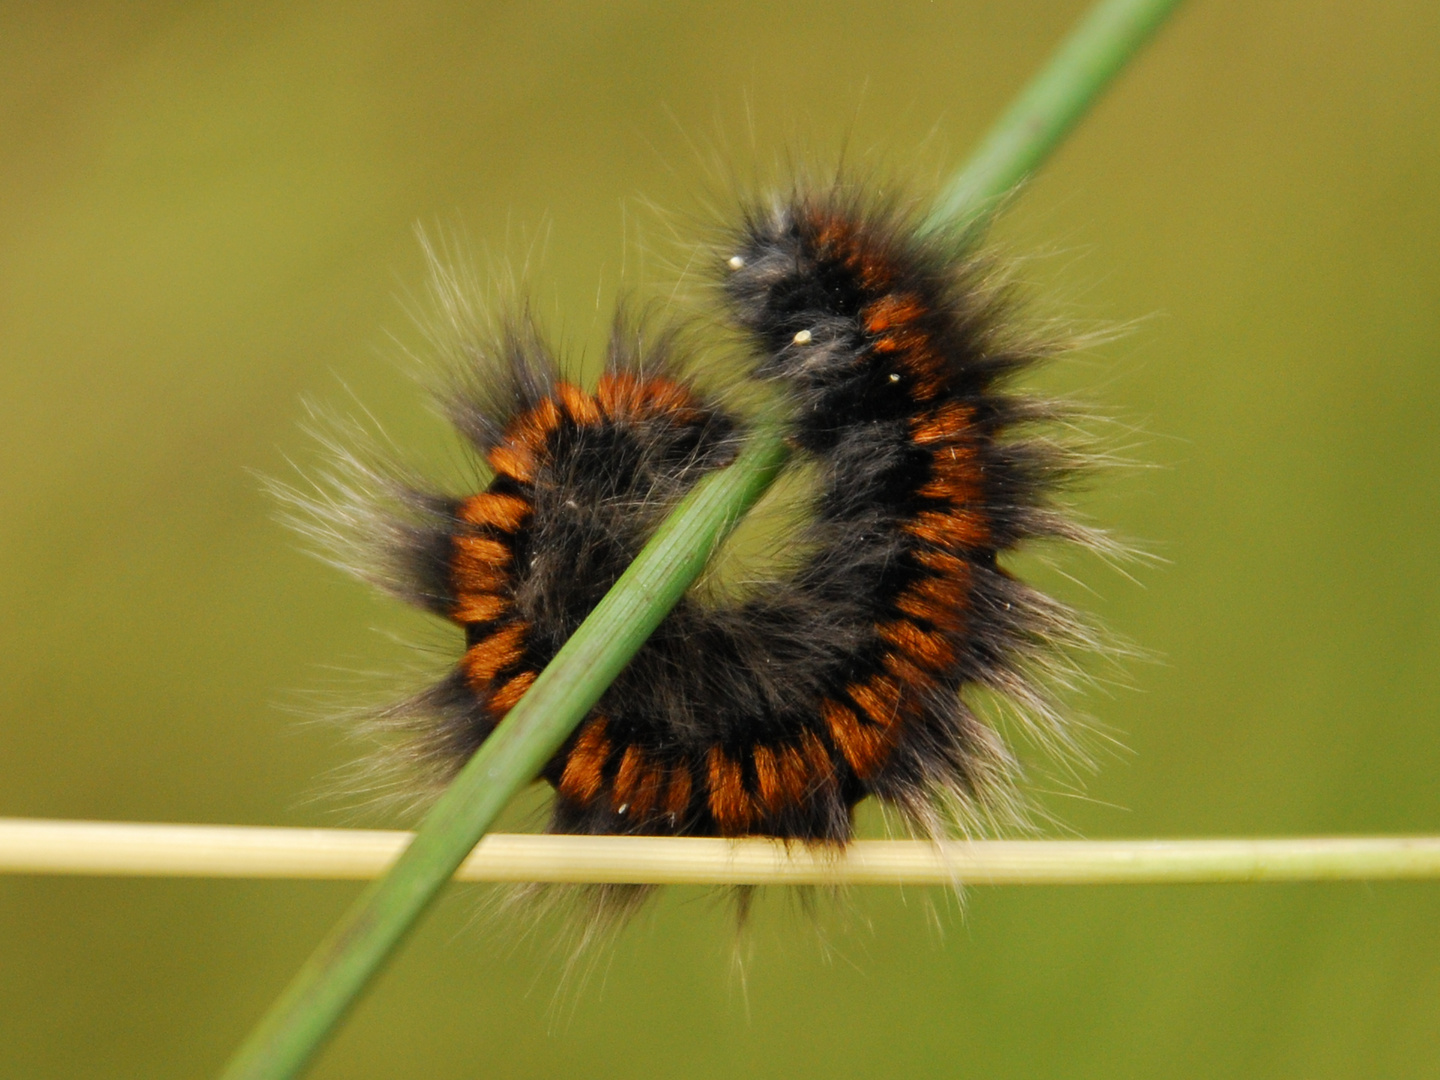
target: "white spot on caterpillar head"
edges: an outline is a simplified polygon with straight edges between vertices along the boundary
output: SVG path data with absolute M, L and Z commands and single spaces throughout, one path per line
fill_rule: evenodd
M 733 271 L 737 271 L 744 267 L 745 261 L 743 257 L 739 255 L 732 255 L 727 261 L 728 267 Z
M 811 343 L 813 339 L 812 334 L 810 330 L 801 330 L 794 335 L 793 342 L 796 345 L 806 345 Z
M 889 376 L 889 382 L 895 383 L 900 381 L 901 377 L 898 373 L 891 373 Z

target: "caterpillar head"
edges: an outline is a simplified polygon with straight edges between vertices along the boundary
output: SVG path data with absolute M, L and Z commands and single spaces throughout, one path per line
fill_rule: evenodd
M 865 299 L 852 287 L 853 276 L 837 260 L 826 231 L 827 222 L 800 205 L 786 204 L 749 216 L 732 240 L 730 253 L 724 257 L 724 288 L 738 324 L 755 338 L 761 360 L 755 371 L 758 376 L 793 380 L 802 385 L 824 385 L 852 374 L 868 344 L 855 319 Z

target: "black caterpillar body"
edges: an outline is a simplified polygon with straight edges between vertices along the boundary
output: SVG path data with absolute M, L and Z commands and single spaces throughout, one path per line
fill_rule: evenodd
M 973 821 L 1004 815 L 1012 800 L 1013 759 L 1000 738 L 961 698 L 965 687 L 982 687 L 1011 699 L 1048 739 L 1065 736 L 1035 667 L 1086 635 L 1069 611 L 1012 577 L 996 560 L 1032 538 L 1086 538 L 1052 503 L 1077 460 L 1034 426 L 1053 417 L 1049 407 L 1005 389 L 1005 380 L 1050 350 L 1010 331 L 1009 302 L 957 241 L 922 237 L 904 211 L 874 208 L 839 184 L 751 210 L 715 260 L 725 318 L 745 337 L 755 378 L 776 382 L 793 405 L 793 444 L 819 475 L 798 566 L 739 600 L 683 598 L 542 773 L 556 791 L 552 832 L 781 837 L 842 844 L 850 837 L 854 804 L 874 794 L 927 833 L 943 832 L 955 814 Z M 537 334 L 522 321 L 496 342 L 465 342 L 469 367 L 448 404 L 454 421 L 495 472 L 486 490 L 456 499 L 390 483 L 388 509 L 342 522 L 368 530 L 359 545 L 379 549 L 380 579 L 395 592 L 464 627 L 466 651 L 450 677 L 399 711 L 422 716 L 423 753 L 453 771 L 481 743 L 634 558 L 661 519 L 701 476 L 730 462 L 744 437 L 742 422 L 689 383 L 667 345 L 642 348 L 618 334 L 606 373 L 592 393 L 565 381 Z

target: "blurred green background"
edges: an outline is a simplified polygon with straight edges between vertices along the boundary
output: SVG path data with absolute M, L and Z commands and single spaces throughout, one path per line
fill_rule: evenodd
M 454 466 L 454 447 L 395 358 L 418 338 L 399 299 L 423 282 L 416 221 L 463 230 L 482 262 L 530 267 L 539 309 L 572 351 L 596 353 L 620 282 L 637 283 L 724 180 L 845 153 L 932 181 L 951 171 L 1083 9 L 1078 1 L 950 4 L 6 4 L 0 11 L 0 815 L 280 824 L 398 823 L 326 794 L 355 750 L 333 725 L 298 720 L 287 703 L 416 661 L 392 636 L 420 636 L 442 655 L 456 642 L 300 553 L 254 479 L 314 458 L 300 424 L 302 394 L 346 408 L 352 391 L 417 458 Z M 1440 831 L 1440 569 L 1440 77 L 1440 8 L 1430 0 L 1382 4 L 1191 0 L 1017 202 L 996 232 L 1049 312 L 1136 327 L 1042 381 L 1082 392 L 1136 430 L 1120 439 L 1147 466 L 1109 477 L 1085 508 L 1169 560 L 1129 581 L 1099 565 L 1072 564 L 1093 595 L 1050 573 L 1045 579 L 1159 658 L 1130 669 L 1134 688 L 1082 702 L 1125 742 L 1078 798 L 1047 796 L 1050 811 L 1088 837 Z M 816 928 L 779 898 L 764 903 L 740 974 L 727 909 L 700 892 L 670 891 L 581 979 L 552 954 L 558 925 L 542 920 L 528 944 L 483 917 L 483 889 L 455 888 L 320 1062 L 315 1077 L 615 1076 L 1416 1077 L 1440 1073 L 1440 885 L 1379 884 L 974 890 L 963 917 L 942 897 L 868 889 Z M 212 1074 L 358 889 L 351 884 L 0 879 L 0 1076 L 188 1076 Z

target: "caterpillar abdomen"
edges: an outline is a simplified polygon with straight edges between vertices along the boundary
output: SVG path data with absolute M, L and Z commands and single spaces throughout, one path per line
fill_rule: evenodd
M 782 837 L 841 843 L 850 837 L 853 805 L 873 794 L 927 830 L 938 829 L 947 810 L 981 817 L 1008 802 L 1013 765 L 1000 738 L 961 699 L 965 686 L 987 686 L 1052 720 L 1046 696 L 1027 676 L 1031 663 L 1073 630 L 1065 611 L 1007 574 L 996 559 L 1032 537 L 1077 535 L 1049 505 L 1057 481 L 1071 465 L 1063 453 L 1022 433 L 1045 410 L 1002 388 L 1002 379 L 1046 351 L 1006 331 L 1006 303 L 955 245 L 921 238 L 900 212 L 867 208 L 840 188 L 799 195 L 748 216 L 719 260 L 725 313 L 749 343 L 754 377 L 774 381 L 793 403 L 793 441 L 820 476 L 798 565 L 745 598 L 683 598 L 542 774 L 557 789 L 551 831 Z M 433 714 L 430 753 L 458 765 L 485 738 L 633 559 L 665 513 L 705 473 L 729 463 L 743 437 L 742 423 L 680 376 L 662 346 L 648 354 L 619 345 L 593 394 L 558 378 L 556 365 L 531 333 L 514 333 L 507 347 L 482 350 L 489 374 L 462 379 L 451 412 L 495 472 L 487 490 L 451 501 L 407 491 L 401 501 L 425 511 L 384 534 L 403 539 L 388 555 L 403 592 L 465 628 L 466 650 L 452 676 L 423 699 Z

